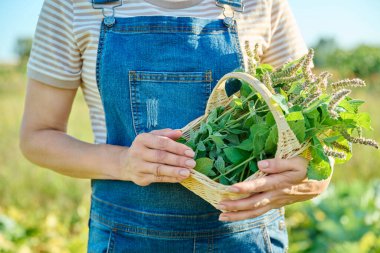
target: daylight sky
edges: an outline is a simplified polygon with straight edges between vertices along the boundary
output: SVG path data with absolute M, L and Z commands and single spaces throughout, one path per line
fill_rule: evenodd
M 342 47 L 352 47 L 360 43 L 380 45 L 380 0 L 288 0 L 291 6 L 305 40 L 309 46 L 313 45 L 320 37 L 334 37 Z M 0 22 L 1 26 L 0 41 L 0 62 L 9 61 L 15 58 L 14 51 L 14 45 L 17 38 L 25 36 L 33 36 L 39 13 L 43 0 L 0 0 Z

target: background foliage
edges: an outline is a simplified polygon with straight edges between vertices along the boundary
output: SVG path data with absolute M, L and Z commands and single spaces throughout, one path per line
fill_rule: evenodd
M 18 135 L 22 114 L 26 80 L 24 50 L 20 48 L 20 64 L 16 66 L 0 65 L 0 216 L 0 252 L 86 252 L 87 226 L 90 190 L 89 181 L 69 178 L 31 164 L 23 158 L 18 147 Z M 335 167 L 333 182 L 323 195 L 311 201 L 295 204 L 287 207 L 287 224 L 290 235 L 290 252 L 340 252 L 351 253 L 380 252 L 380 152 L 371 148 L 362 146 L 355 146 L 353 159 L 347 165 Z M 365 79 L 368 84 L 367 88 L 356 90 L 352 97 L 367 100 L 364 110 L 369 112 L 373 119 L 372 125 L 377 131 L 365 133 L 368 137 L 380 140 L 380 117 L 378 111 L 380 107 L 380 48 L 371 46 L 361 46 L 348 50 L 342 49 L 331 39 L 324 39 L 315 45 L 316 53 L 315 66 L 321 70 L 328 70 L 334 73 L 334 79 L 339 79 L 358 76 Z M 78 93 L 69 123 L 69 133 L 82 140 L 92 142 L 88 111 L 80 91 Z

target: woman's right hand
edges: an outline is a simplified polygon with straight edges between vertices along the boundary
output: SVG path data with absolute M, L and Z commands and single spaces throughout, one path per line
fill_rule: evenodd
M 137 135 L 131 146 L 121 152 L 120 160 L 121 166 L 120 176 L 122 180 L 133 181 L 136 185 L 145 186 L 155 182 L 164 182 L 177 183 L 187 178 L 190 174 L 189 169 L 195 168 L 194 152 L 191 148 L 183 144 L 174 141 L 183 135 L 180 130 L 164 129 L 160 130 L 155 130 L 148 133 L 144 133 Z

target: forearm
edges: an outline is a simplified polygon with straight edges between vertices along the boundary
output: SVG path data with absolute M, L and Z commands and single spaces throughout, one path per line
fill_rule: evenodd
M 103 144 L 91 144 L 76 139 L 59 130 L 47 129 L 45 130 L 38 130 L 28 134 L 27 136 L 21 135 L 20 147 L 25 157 L 32 162 L 40 166 L 51 169 L 61 174 L 78 178 L 105 179 L 119 179 L 120 171 L 120 158 L 121 152 L 126 151 L 126 147 Z

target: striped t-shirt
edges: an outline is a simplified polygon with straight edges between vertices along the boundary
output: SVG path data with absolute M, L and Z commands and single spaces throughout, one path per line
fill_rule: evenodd
M 93 9 L 90 0 L 45 0 L 40 14 L 28 67 L 28 77 L 49 85 L 61 88 L 74 89 L 81 87 L 90 112 L 92 128 L 95 136 L 95 143 L 106 143 L 106 130 L 104 113 L 96 82 L 96 74 L 95 70 L 100 27 L 103 17 L 101 10 Z M 245 0 L 245 8 L 244 13 L 236 13 L 235 17 L 237 21 L 240 44 L 244 46 L 244 41 L 249 40 L 252 46 L 257 42 L 261 45 L 260 53 L 263 62 L 278 66 L 286 62 L 297 58 L 306 53 L 306 47 L 289 6 L 287 0 Z M 196 1 L 195 5 L 188 4 L 185 8 L 175 8 L 174 3 L 169 7 L 161 4 L 155 5 L 155 0 L 144 1 L 140 0 L 129 0 L 124 2 L 123 6 L 116 8 L 115 16 L 120 17 L 165 15 L 166 16 L 188 16 L 193 17 L 223 19 L 223 9 L 215 5 L 215 0 Z M 246 62 L 248 56 L 244 55 L 244 59 Z M 182 0 L 181 4 L 186 1 Z

